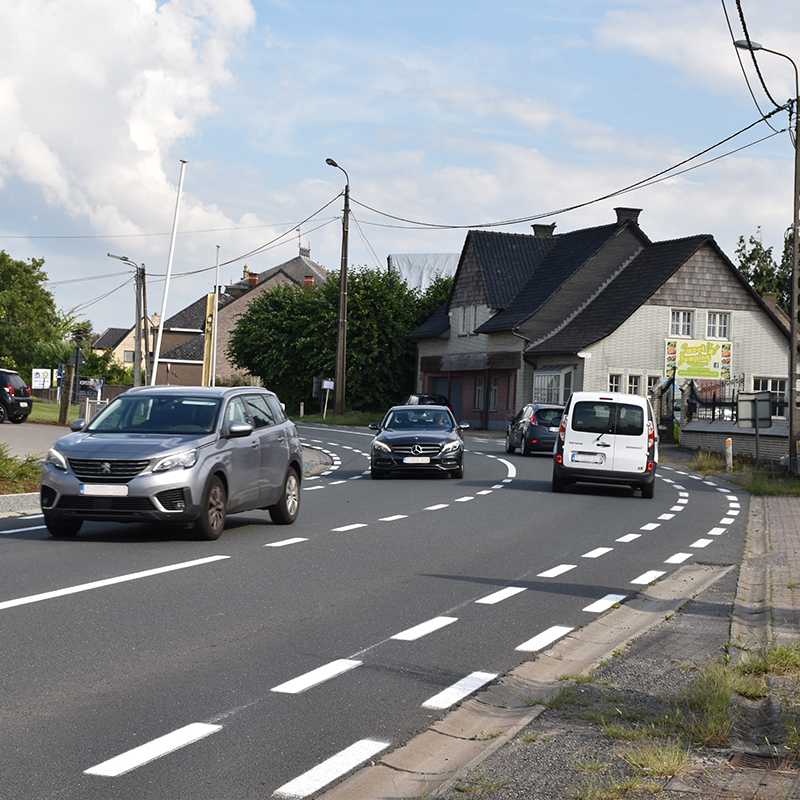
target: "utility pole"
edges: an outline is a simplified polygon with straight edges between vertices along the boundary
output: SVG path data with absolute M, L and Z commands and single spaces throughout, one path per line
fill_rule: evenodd
M 135 317 L 134 334 L 135 338 L 134 347 L 133 384 L 136 387 L 141 386 L 141 364 L 142 350 L 141 327 L 142 304 L 141 303 L 141 272 L 138 265 L 135 270 L 134 280 L 135 290 Z
M 212 351 L 210 384 L 212 387 L 216 386 L 217 349 L 218 337 L 218 320 L 220 296 L 219 274 L 220 262 L 220 246 L 216 245 L 216 251 L 215 274 L 215 286 L 214 291 L 215 297 L 213 315 Z
M 336 366 L 335 387 L 335 413 L 340 416 L 345 410 L 346 386 L 346 348 L 347 326 L 347 281 L 348 257 L 349 215 L 350 211 L 349 200 L 349 174 L 332 159 L 328 158 L 325 163 L 340 170 L 345 174 L 346 180 L 344 192 L 344 205 L 342 223 L 342 244 L 340 274 L 340 295 Z
M 144 332 L 143 340 L 144 348 L 143 383 L 147 386 L 150 363 L 150 326 L 147 305 L 146 280 L 146 269 L 144 263 L 139 267 L 141 276 L 140 280 L 142 304 L 142 321 Z

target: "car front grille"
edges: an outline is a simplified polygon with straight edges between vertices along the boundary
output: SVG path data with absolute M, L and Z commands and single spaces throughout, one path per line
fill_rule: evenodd
M 91 459 L 69 459 L 70 466 L 77 477 L 86 482 L 117 483 L 125 483 L 143 471 L 149 465 L 149 460 L 117 460 Z
M 430 456 L 438 454 L 441 448 L 440 444 L 415 444 L 411 445 L 398 445 L 392 446 L 392 452 L 402 455 L 413 455 Z
M 61 510 L 96 512 L 118 512 L 125 513 L 147 511 L 151 511 L 155 508 L 148 497 L 104 497 L 82 496 L 62 496 L 58 503 L 57 508 Z

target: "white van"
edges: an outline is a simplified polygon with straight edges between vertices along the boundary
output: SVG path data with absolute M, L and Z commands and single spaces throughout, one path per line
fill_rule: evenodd
M 571 397 L 565 409 L 555 446 L 552 485 L 553 492 L 561 492 L 572 483 L 582 482 L 626 485 L 641 489 L 643 498 L 654 497 L 655 477 L 658 460 L 658 438 L 654 414 L 648 399 L 638 395 L 615 393 L 575 392 Z

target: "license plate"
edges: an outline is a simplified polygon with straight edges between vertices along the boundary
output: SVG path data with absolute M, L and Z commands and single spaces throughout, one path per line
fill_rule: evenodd
M 111 497 L 120 497 L 128 495 L 128 486 L 124 484 L 80 484 L 80 494 L 86 496 Z
M 550 427 L 549 430 L 551 432 L 557 432 L 559 431 L 559 427 Z
M 403 458 L 403 463 L 410 464 L 430 464 L 430 457 L 424 456 L 409 456 Z
M 584 463 L 603 464 L 605 460 L 604 454 L 580 453 L 573 452 L 571 456 L 571 461 L 574 463 Z
M 29 404 L 27 403 L 29 402 L 19 402 L 19 406 L 22 408 L 27 408 Z

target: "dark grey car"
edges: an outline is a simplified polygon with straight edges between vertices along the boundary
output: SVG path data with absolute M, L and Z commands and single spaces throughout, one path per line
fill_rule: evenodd
M 506 435 L 506 452 L 513 453 L 519 448 L 522 455 L 526 456 L 533 452 L 552 452 L 554 447 L 559 427 L 564 410 L 564 406 L 553 404 L 532 403 L 523 407 L 508 425 Z
M 74 432 L 58 440 L 45 458 L 40 501 L 48 529 L 53 536 L 73 537 L 86 519 L 125 522 L 153 521 L 191 525 L 199 539 L 216 539 L 222 534 L 227 513 L 267 508 L 274 523 L 293 524 L 299 512 L 303 452 L 294 424 L 286 418 L 275 394 L 256 387 L 220 388 L 182 387 L 134 388 L 115 399 L 85 426 L 81 420 L 73 425 Z

